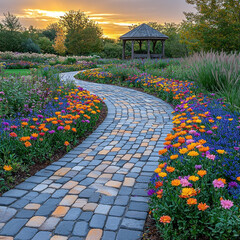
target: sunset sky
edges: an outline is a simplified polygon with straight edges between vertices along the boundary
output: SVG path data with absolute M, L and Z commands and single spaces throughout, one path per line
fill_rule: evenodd
M 128 26 L 135 23 L 152 22 L 164 23 L 165 22 L 173 22 L 177 23 L 181 22 L 184 17 L 183 11 L 193 11 L 193 7 L 185 2 L 185 0 L 0 0 L 0 21 L 3 17 L 3 13 L 8 11 L 18 16 L 23 26 L 27 27 L 30 25 L 40 28 L 45 28 L 50 23 L 56 22 L 60 16 L 64 15 L 64 12 L 71 10 L 79 10 L 83 11 L 92 19 L 98 22 L 102 28 L 105 36 L 116 38 L 128 31 Z

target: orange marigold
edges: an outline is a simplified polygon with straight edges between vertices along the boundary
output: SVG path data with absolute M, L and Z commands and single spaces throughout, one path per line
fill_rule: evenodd
M 162 223 L 167 224 L 165 223 L 170 223 L 171 221 L 171 217 L 169 216 L 162 216 L 159 221 Z
M 190 205 L 196 205 L 197 203 L 197 199 L 193 198 L 189 198 L 188 200 L 187 198 L 187 204 Z
M 64 144 L 65 146 L 69 146 L 70 143 L 67 141 L 65 141 Z
M 198 206 L 198 208 L 200 211 L 204 211 L 208 208 L 210 207 L 205 203 L 199 203 Z
M 3 169 L 6 171 L 11 171 L 12 169 L 13 168 L 9 165 L 4 165 Z
M 163 168 L 166 166 L 166 163 L 161 163 L 163 164 L 159 164 L 158 167 L 162 169 Z
M 32 144 L 28 141 L 27 141 L 23 144 L 27 147 L 30 147 Z
M 175 170 L 175 168 L 170 166 L 169 166 L 167 168 L 166 166 L 166 171 L 171 173 L 172 172 L 176 171 Z
M 181 154 L 184 154 L 188 152 L 188 149 L 187 148 L 183 148 L 179 150 L 180 155 Z
M 178 157 L 177 153 L 176 155 L 171 155 L 170 158 L 172 160 L 179 158 Z
M 159 155 L 161 155 L 167 152 L 167 149 L 165 148 L 161 150 L 159 150 Z
M 159 174 L 158 172 L 159 177 L 166 177 L 167 175 L 168 174 L 164 172 L 160 172 Z
M 205 170 L 199 170 L 197 173 L 198 175 L 202 177 L 207 174 L 207 171 Z
M 162 186 L 163 184 L 163 182 L 161 181 L 159 181 L 155 183 L 155 188 L 158 188 Z
M 240 176 L 235 179 L 238 181 L 240 181 Z
M 181 184 L 179 179 L 175 179 L 171 181 L 171 185 L 174 186 L 179 186 Z

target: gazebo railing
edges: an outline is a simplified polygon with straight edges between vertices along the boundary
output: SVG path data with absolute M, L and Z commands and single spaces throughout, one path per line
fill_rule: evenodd
M 147 58 L 148 56 L 148 54 L 140 54 L 134 53 L 134 58 Z M 153 58 L 162 58 L 162 54 L 150 54 L 150 57 Z

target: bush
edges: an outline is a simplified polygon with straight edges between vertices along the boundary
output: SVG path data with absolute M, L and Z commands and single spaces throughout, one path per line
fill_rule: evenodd
M 28 38 L 30 39 L 25 40 L 22 44 L 23 50 L 25 52 L 36 53 L 40 53 L 41 51 L 40 47 L 35 43 L 34 43 L 32 39 Z

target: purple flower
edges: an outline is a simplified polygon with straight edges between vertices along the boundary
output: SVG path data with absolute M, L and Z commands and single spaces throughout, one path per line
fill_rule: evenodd
M 65 128 L 62 126 L 60 126 L 56 129 L 59 130 L 63 130 Z
M 38 115 L 38 118 L 43 118 L 43 115 Z
M 208 134 L 212 134 L 214 132 L 210 130 L 209 130 L 205 132 Z
M 150 196 L 154 194 L 155 192 L 155 190 L 154 189 L 150 189 L 147 194 Z
M 9 126 L 9 124 L 10 123 L 6 122 L 1 123 L 5 126 Z
M 202 167 L 202 165 L 195 165 L 195 169 L 198 170 L 200 170 Z
M 236 182 L 232 181 L 233 182 L 229 182 L 229 187 L 231 188 L 238 187 L 238 184 Z
M 55 130 L 50 130 L 49 133 L 51 134 L 55 133 Z
M 240 147 L 235 147 L 233 148 L 237 151 L 239 151 Z

